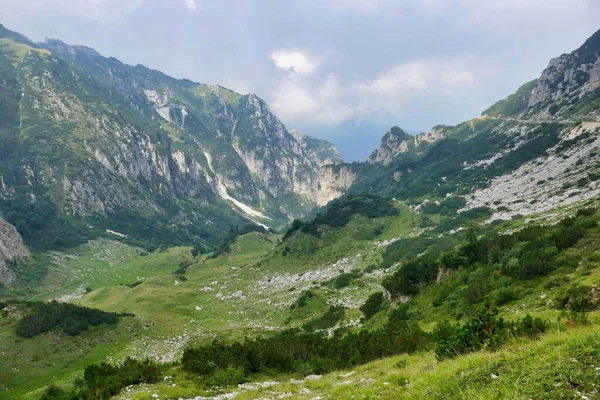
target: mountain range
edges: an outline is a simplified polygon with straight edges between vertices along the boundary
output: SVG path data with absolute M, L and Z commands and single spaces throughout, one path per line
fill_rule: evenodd
M 149 248 L 189 243 L 207 249 L 219 241 L 228 227 L 250 221 L 275 229 L 345 194 L 371 193 L 393 197 L 417 205 L 424 202 L 460 204 L 463 217 L 473 215 L 490 220 L 530 215 L 600 195 L 600 164 L 597 135 L 600 124 L 600 31 L 593 35 L 579 49 L 552 60 L 539 78 L 524 85 L 513 94 L 484 111 L 482 116 L 455 126 L 440 125 L 423 134 L 411 136 L 398 127 L 392 127 L 366 162 L 346 164 L 330 142 L 288 130 L 261 99 L 254 95 L 241 95 L 223 87 L 176 79 L 141 65 L 131 66 L 82 46 L 71 46 L 53 38 L 37 44 L 22 35 L 0 27 L 0 80 L 2 84 L 0 130 L 0 210 L 4 219 L 14 226 L 31 249 L 67 248 L 101 235 Z M 456 227 L 465 221 L 456 218 L 447 227 Z
M 327 171 L 327 165 L 341 162 L 340 153 L 327 141 L 289 132 L 261 99 L 254 95 L 241 95 L 225 88 L 175 79 L 141 65 L 131 66 L 82 46 L 71 46 L 57 40 L 34 43 L 23 36 L 0 27 L 0 72 L 3 81 L 1 139 L 4 144 L 0 157 L 0 195 L 4 200 L 2 212 L 10 222 L 20 227 L 33 243 L 42 248 L 72 244 L 107 232 L 152 246 L 159 242 L 214 244 L 219 232 L 247 220 L 276 227 L 291 218 L 303 216 L 321 201 L 321 175 Z M 56 244 L 40 238 L 46 231 L 62 231 Z

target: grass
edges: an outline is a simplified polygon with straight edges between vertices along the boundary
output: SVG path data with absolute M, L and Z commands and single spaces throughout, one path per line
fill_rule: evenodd
M 36 258 L 19 267 L 24 271 L 16 271 L 21 278 L 11 295 L 29 300 L 45 300 L 67 296 L 79 296 L 84 294 L 86 286 L 91 288 L 112 287 L 130 284 L 143 279 L 170 274 L 178 268 L 179 263 L 191 257 L 189 253 L 189 248 L 171 248 L 165 251 L 148 254 L 144 250 L 128 246 L 119 242 L 106 239 L 96 239 L 66 252 L 52 252 L 36 255 Z
M 356 217 L 346 227 L 335 229 L 325 228 L 320 238 L 300 233 L 278 246 L 280 236 L 255 232 L 239 237 L 228 252 L 212 259 L 205 255 L 192 258 L 188 248 L 174 248 L 147 254 L 142 250 L 106 240 L 94 241 L 68 252 L 44 254 L 52 263 L 33 299 L 48 299 L 76 293 L 86 284 L 94 291 L 70 301 L 108 311 L 135 313 L 136 317 L 119 323 L 115 328 L 91 329 L 79 338 L 62 336 L 57 344 L 53 332 L 27 341 L 14 336 L 14 322 L 0 318 L 0 338 L 5 345 L 2 349 L 12 360 L 6 372 L 0 372 L 0 385 L 25 398 L 37 399 L 41 388 L 51 382 L 68 387 L 89 362 L 107 359 L 120 360 L 127 356 L 149 357 L 168 362 L 177 360 L 184 346 L 205 343 L 216 338 L 228 340 L 260 335 L 302 325 L 321 316 L 333 304 L 347 307 L 341 326 L 358 322 L 362 315 L 358 308 L 371 293 L 381 289 L 382 270 L 364 273 L 366 266 L 380 262 L 385 248 L 377 245 L 380 241 L 413 236 L 419 221 L 404 205 L 398 204 L 400 216 L 371 219 Z M 252 381 L 280 381 L 276 386 L 252 390 L 232 388 L 223 390 L 240 392 L 239 398 L 273 397 L 282 393 L 292 393 L 294 397 L 369 398 L 459 398 L 493 398 L 487 386 L 469 391 L 474 382 L 457 379 L 463 373 L 486 382 L 482 377 L 492 361 L 516 367 L 518 362 L 509 358 L 520 345 L 528 355 L 520 368 L 536 368 L 542 353 L 535 352 L 542 343 L 565 340 L 564 345 L 590 339 L 593 327 L 548 334 L 541 342 L 518 342 L 497 353 L 478 353 L 450 361 L 436 362 L 432 353 L 394 357 L 357 367 L 350 376 L 340 372 L 300 383 L 289 383 L 290 379 L 303 380 L 301 376 L 253 375 Z M 556 271 L 549 276 L 517 283 L 519 299 L 500 307 L 505 318 L 521 317 L 526 312 L 555 321 L 558 313 L 546 304 L 565 282 L 596 283 L 599 277 L 600 237 L 592 237 L 572 249 L 572 256 L 581 259 L 581 267 L 574 271 Z M 171 378 L 154 387 L 137 387 L 127 398 L 146 399 L 155 392 L 163 398 L 184 398 L 213 393 L 203 381 L 181 372 L 176 365 L 167 364 L 165 374 Z M 454 319 L 454 311 L 447 305 L 437 308 L 431 306 L 440 287 L 432 285 L 411 301 L 411 315 L 428 331 L 440 317 Z M 356 269 L 363 275 L 346 287 L 336 290 L 331 282 L 341 274 Z M 372 329 L 382 325 L 389 311 L 385 308 L 362 326 Z M 291 305 L 308 289 L 317 294 L 304 307 L 291 309 Z M 174 275 L 182 262 L 189 264 L 184 275 Z M 502 386 L 501 396 L 522 396 Z M 384 232 L 369 239 L 361 239 L 380 227 Z M 40 349 L 44 363 L 34 361 L 36 349 Z M 399 360 L 407 360 L 407 367 L 395 366 Z M 514 372 L 501 370 L 502 374 L 513 378 Z M 125 284 L 143 281 L 132 289 Z M 286 256 L 282 253 L 286 245 L 292 247 Z M 28 288 L 35 287 L 33 277 Z M 553 357 L 551 350 L 542 354 Z
M 256 384 L 243 387 L 235 387 L 213 391 L 207 390 L 200 381 L 183 373 L 175 365 L 164 372 L 171 378 L 156 385 L 136 388 L 133 394 L 126 395 L 132 399 L 146 399 L 151 393 L 159 394 L 161 398 L 187 398 L 200 395 L 216 395 L 220 393 L 238 393 L 237 399 L 275 398 L 282 396 L 310 399 L 315 398 L 396 399 L 489 399 L 509 398 L 513 399 L 598 398 L 598 378 L 600 374 L 600 336 L 597 321 L 593 325 L 557 330 L 558 324 L 554 324 L 555 330 L 538 340 L 517 340 L 496 352 L 481 351 L 450 360 L 438 362 L 432 352 L 395 356 L 359 366 L 350 371 L 338 371 L 313 379 L 292 375 L 264 376 L 258 375 L 254 377 L 253 382 L 269 382 L 261 388 Z
M 100 326 L 91 328 L 87 331 L 75 337 L 69 336 L 61 332 L 49 332 L 27 339 L 16 336 L 15 332 L 19 310 L 15 310 L 16 314 L 0 318 L 0 356 L 2 363 L 0 370 L 0 398 L 15 399 L 39 399 L 40 390 L 50 382 L 65 383 L 72 383 L 74 378 L 81 375 L 86 365 L 113 356 L 117 357 L 132 340 L 131 332 L 137 325 L 135 318 L 125 317 L 115 326 Z M 6 392 L 8 397 L 3 397 Z

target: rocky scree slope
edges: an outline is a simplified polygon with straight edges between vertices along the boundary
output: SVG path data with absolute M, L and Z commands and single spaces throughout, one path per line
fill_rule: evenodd
M 213 243 L 228 226 L 250 219 L 269 225 L 277 225 L 310 211 L 317 203 L 321 165 L 339 161 L 339 155 L 332 145 L 324 141 L 294 137 L 270 111 L 266 103 L 255 95 L 241 95 L 221 87 L 175 79 L 141 65 L 131 66 L 82 46 L 71 46 L 57 40 L 35 43 L 0 26 L 0 71 L 1 99 L 0 138 L 4 144 L 0 150 L 0 187 L 1 211 L 11 223 L 29 227 L 23 238 L 44 247 L 68 244 L 110 231 L 144 245 L 172 244 L 178 242 Z M 43 230 L 59 224 L 64 234 L 59 244 L 30 239 Z

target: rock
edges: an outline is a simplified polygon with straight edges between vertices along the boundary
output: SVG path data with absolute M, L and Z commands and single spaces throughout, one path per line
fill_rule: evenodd
M 10 224 L 0 217 L 0 283 L 7 286 L 11 285 L 14 279 L 14 274 L 7 266 L 6 262 L 29 256 L 29 251 L 24 245 L 21 237 L 13 225 Z

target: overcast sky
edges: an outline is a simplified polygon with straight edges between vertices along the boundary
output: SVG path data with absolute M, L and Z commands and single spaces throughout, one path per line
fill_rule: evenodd
M 365 160 L 390 125 L 397 125 L 412 133 L 427 130 L 436 124 L 454 124 L 477 116 L 492 103 L 510 94 L 521 84 L 537 77 L 551 58 L 576 48 L 600 27 L 600 0 L 0 0 L 0 23 L 33 39 L 58 38 L 68 43 L 91 46 L 106 56 L 114 56 L 129 64 L 142 64 L 174 76 L 211 84 L 216 83 L 242 93 L 255 93 L 266 100 L 274 112 L 290 129 L 297 128 L 304 133 L 327 138 L 337 145 L 346 160 Z

